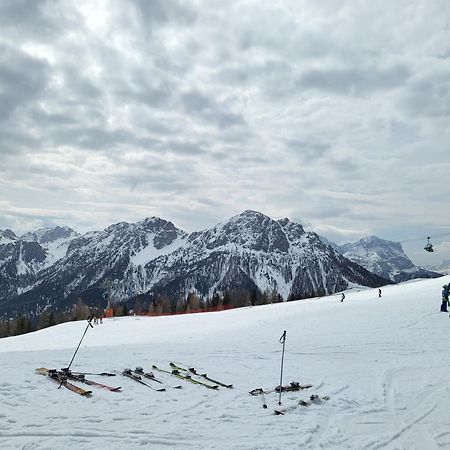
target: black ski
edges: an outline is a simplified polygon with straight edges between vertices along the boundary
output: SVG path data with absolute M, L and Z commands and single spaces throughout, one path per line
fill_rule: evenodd
M 75 375 L 79 375 L 104 376 L 112 377 L 117 375 L 115 373 L 105 372 L 98 373 L 82 372 L 78 372 L 70 371 L 71 373 Z M 61 370 L 62 372 L 67 371 L 67 368 L 62 368 Z
M 299 400 L 298 403 L 284 408 L 281 408 L 274 410 L 274 414 L 277 415 L 283 415 L 288 412 L 292 411 L 298 408 L 299 407 L 308 407 L 312 405 L 313 404 L 319 404 L 323 402 L 321 401 L 325 401 L 330 400 L 328 396 L 321 396 L 314 394 L 310 396 L 309 400 Z
M 206 373 L 198 373 L 195 368 L 191 368 L 187 369 L 179 366 L 171 361 L 170 365 L 173 369 L 181 371 L 189 372 L 193 374 L 203 378 L 217 385 L 228 388 L 233 388 L 233 384 L 226 384 L 209 377 Z
M 298 382 L 292 382 L 288 385 L 285 385 L 281 387 L 281 391 L 284 392 L 289 392 L 298 391 L 310 388 L 313 386 L 310 384 L 306 384 L 302 385 Z M 267 394 L 269 393 L 280 392 L 280 386 L 276 386 L 275 388 L 267 390 L 263 390 L 262 388 L 256 388 L 249 392 L 252 395 L 257 395 L 263 393 Z
M 185 381 L 190 382 L 193 384 L 195 384 L 203 386 L 207 388 L 216 390 L 220 387 L 216 385 L 210 385 L 206 383 L 204 383 L 198 380 L 194 379 L 187 375 L 182 375 L 179 371 L 175 369 L 171 371 L 159 368 L 155 365 L 152 365 L 152 368 L 160 372 L 169 374 L 174 376 Z
M 153 372 L 144 372 L 143 368 L 141 367 L 136 367 L 136 369 L 132 372 L 139 376 L 142 376 L 165 386 L 167 385 L 162 381 L 158 379 L 154 376 Z M 177 385 L 175 386 L 169 386 L 176 389 L 181 389 L 182 387 L 181 385 Z
M 150 388 L 156 391 L 161 392 L 166 391 L 166 389 L 164 388 L 156 388 L 148 383 L 142 380 L 141 376 L 139 375 L 134 374 L 132 370 L 130 369 L 127 369 L 123 370 L 122 375 L 133 380 Z

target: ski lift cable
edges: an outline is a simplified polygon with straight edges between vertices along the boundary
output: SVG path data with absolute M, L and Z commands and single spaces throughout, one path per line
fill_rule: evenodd
M 397 241 L 401 243 L 419 240 L 430 239 L 443 236 L 450 235 L 450 232 L 444 232 L 446 233 L 442 233 L 428 236 L 415 237 L 409 238 L 403 240 Z

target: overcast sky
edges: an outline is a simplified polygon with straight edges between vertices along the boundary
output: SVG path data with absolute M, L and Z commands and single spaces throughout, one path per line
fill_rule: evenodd
M 276 219 L 287 217 L 337 242 L 349 242 L 371 234 L 394 241 L 450 232 L 450 1 L 446 0 L 379 0 L 373 3 L 365 0 L 193 1 L 149 0 L 71 1 L 1 0 L 0 9 L 0 229 L 9 228 L 18 233 L 46 226 L 68 225 L 80 232 L 102 228 L 118 221 L 135 221 L 150 216 L 162 217 L 187 231 L 202 230 L 246 209 L 258 210 Z M 425 254 L 422 239 L 408 242 L 409 256 L 419 264 L 434 263 L 450 256 L 450 235 L 436 239 L 437 254 Z

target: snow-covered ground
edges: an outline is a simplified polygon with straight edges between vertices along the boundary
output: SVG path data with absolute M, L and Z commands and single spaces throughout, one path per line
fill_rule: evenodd
M 215 378 L 234 384 L 234 389 L 210 390 L 183 382 L 169 376 L 163 378 L 170 384 L 184 383 L 182 390 L 169 389 L 165 392 L 156 392 L 121 376 L 94 379 L 123 387 L 121 393 L 95 389 L 91 398 L 81 397 L 33 372 L 36 367 L 60 368 L 67 366 L 87 322 L 68 323 L 26 335 L 0 340 L 0 448 L 43 449 L 129 449 L 140 448 L 163 449 L 421 449 L 450 449 L 449 388 L 450 352 L 449 348 L 450 322 L 448 315 L 439 312 L 441 287 L 450 281 L 450 275 L 439 279 L 421 280 L 383 288 L 381 300 L 376 289 L 349 292 L 342 304 L 339 295 L 324 298 L 213 313 L 168 317 L 131 317 L 107 320 L 89 330 L 71 369 L 98 372 L 140 366 L 149 371 L 152 363 L 167 368 L 170 361 L 197 368 Z M 249 395 L 250 390 L 261 387 L 272 388 L 278 384 L 282 347 L 277 339 L 287 330 L 284 380 L 314 384 L 308 391 L 283 393 L 283 406 L 290 406 L 314 393 L 330 396 L 330 401 L 294 409 L 281 416 L 273 415 L 279 394 L 267 395 L 268 408 L 263 410 L 261 398 Z

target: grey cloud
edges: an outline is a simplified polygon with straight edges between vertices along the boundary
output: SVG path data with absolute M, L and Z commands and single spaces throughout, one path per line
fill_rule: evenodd
M 0 27 L 10 35 L 20 39 L 36 39 L 40 40 L 53 38 L 59 34 L 71 22 L 68 17 L 61 11 L 59 2 L 51 0 L 2 0 L 0 3 Z
M 173 0 L 132 0 L 127 3 L 134 7 L 138 20 L 142 22 L 143 25 L 150 28 L 156 24 L 163 24 L 172 21 L 179 23 L 184 23 L 188 24 L 193 22 L 196 16 L 193 10 L 189 9 L 184 2 Z
M 409 78 L 409 70 L 403 66 L 396 66 L 387 69 L 374 67 L 370 68 L 358 67 L 319 69 L 312 69 L 304 71 L 297 81 L 297 87 L 307 89 L 319 89 L 332 92 L 343 95 L 364 95 L 371 92 L 381 90 L 388 90 L 402 85 Z
M 412 115 L 436 117 L 446 117 L 450 115 L 450 66 L 445 73 L 433 74 L 413 83 L 403 97 L 402 103 Z
M 35 97 L 44 91 L 49 77 L 49 67 L 46 62 L 31 56 L 15 48 L 0 44 L 0 120 L 4 120 L 11 116 L 19 106 L 26 104 Z
M 314 139 L 309 140 L 299 139 L 293 139 L 286 141 L 286 146 L 292 153 L 301 158 L 305 161 L 309 162 L 318 160 L 322 158 L 327 155 L 331 148 L 330 144 L 318 141 Z
M 180 99 L 181 105 L 185 112 L 191 115 L 202 118 L 204 120 L 212 123 L 220 128 L 226 128 L 238 125 L 245 125 L 244 117 L 239 114 L 229 112 L 225 106 L 215 101 L 211 96 L 207 96 L 197 91 L 192 91 L 181 94 Z

